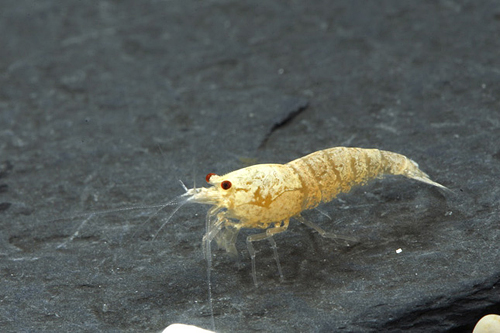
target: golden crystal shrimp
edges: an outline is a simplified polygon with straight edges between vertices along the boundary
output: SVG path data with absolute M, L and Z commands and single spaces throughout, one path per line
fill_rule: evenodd
M 300 215 L 302 211 L 314 208 L 321 203 L 329 202 L 339 194 L 349 192 L 354 185 L 364 185 L 367 181 L 387 175 L 402 175 L 435 186 L 446 189 L 443 185 L 433 181 L 418 168 L 418 164 L 401 154 L 375 149 L 336 147 L 315 152 L 285 164 L 259 164 L 237 170 L 221 176 L 209 173 L 206 178 L 211 187 L 186 189 L 186 201 L 213 205 L 206 216 L 206 232 L 203 238 L 203 247 L 210 271 L 211 259 L 211 243 L 214 239 L 218 245 L 230 253 L 236 254 L 236 240 L 239 230 L 243 228 L 253 228 L 266 229 L 265 232 L 248 236 L 246 240 L 252 263 L 252 277 L 256 285 L 255 252 L 252 242 L 267 239 L 271 244 L 281 280 L 283 276 L 273 235 L 285 231 L 288 227 L 290 218 L 294 218 L 318 231 L 322 236 L 336 238 L 334 234 L 328 233 L 313 223 L 306 220 Z

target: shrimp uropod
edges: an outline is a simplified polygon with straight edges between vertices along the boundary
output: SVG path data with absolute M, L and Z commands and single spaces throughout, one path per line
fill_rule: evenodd
M 221 176 L 208 174 L 206 180 L 212 187 L 188 189 L 184 196 L 188 197 L 185 201 L 213 205 L 206 216 L 206 232 L 203 238 L 203 247 L 210 271 L 211 259 L 211 243 L 214 239 L 217 244 L 231 254 L 237 255 L 235 242 L 241 228 L 253 228 L 266 229 L 263 233 L 254 234 L 247 237 L 246 241 L 252 264 L 252 276 L 256 285 L 255 252 L 252 242 L 267 239 L 271 244 L 281 280 L 283 276 L 273 235 L 287 230 L 291 218 L 295 218 L 299 221 L 313 228 L 325 237 L 338 238 L 334 234 L 326 232 L 318 226 L 302 217 L 300 213 L 332 200 L 340 193 L 348 193 L 353 186 L 366 184 L 369 180 L 389 175 L 401 175 L 445 189 L 446 187 L 431 180 L 428 175 L 420 170 L 417 163 L 400 154 L 376 149 L 337 147 L 318 151 L 285 164 L 259 164 L 237 170 Z

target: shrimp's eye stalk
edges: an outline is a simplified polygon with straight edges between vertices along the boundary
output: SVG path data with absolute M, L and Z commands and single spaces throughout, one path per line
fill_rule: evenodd
M 210 173 L 206 175 L 206 181 L 209 182 L 211 177 L 217 174 L 214 173 Z
M 232 185 L 230 181 L 226 180 L 222 182 L 221 185 L 222 189 L 227 190 L 230 188 L 231 188 Z

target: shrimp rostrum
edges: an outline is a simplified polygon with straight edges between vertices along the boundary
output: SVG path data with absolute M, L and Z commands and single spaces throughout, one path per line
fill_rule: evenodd
M 353 186 L 366 184 L 369 180 L 389 175 L 402 175 L 435 186 L 446 189 L 444 186 L 431 180 L 428 175 L 420 170 L 417 163 L 400 154 L 376 149 L 371 149 L 336 147 L 315 152 L 285 164 L 259 164 L 237 170 L 221 176 L 209 173 L 206 178 L 211 187 L 190 189 L 183 195 L 188 197 L 185 201 L 213 205 L 206 216 L 206 232 L 203 238 L 203 249 L 210 267 L 211 259 L 211 243 L 214 239 L 217 244 L 231 254 L 237 254 L 235 242 L 241 228 L 253 228 L 266 229 L 261 233 L 249 235 L 246 241 L 252 264 L 252 277 L 256 285 L 255 256 L 253 242 L 267 239 L 271 244 L 277 264 L 280 277 L 283 278 L 273 235 L 287 230 L 290 219 L 294 218 L 318 231 L 322 236 L 336 238 L 334 234 L 326 232 L 315 224 L 305 219 L 300 215 L 302 211 L 314 208 L 321 203 L 329 202 L 339 194 L 349 192 Z

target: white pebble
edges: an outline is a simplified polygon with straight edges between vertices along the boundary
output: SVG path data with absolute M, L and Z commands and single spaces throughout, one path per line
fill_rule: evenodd
M 473 333 L 499 333 L 500 331 L 500 315 L 493 314 L 489 314 L 480 319 L 474 328 Z
M 177 324 L 172 324 L 170 325 L 161 332 L 164 333 L 213 333 L 215 332 L 207 330 L 191 325 L 180 324 L 176 323 Z

